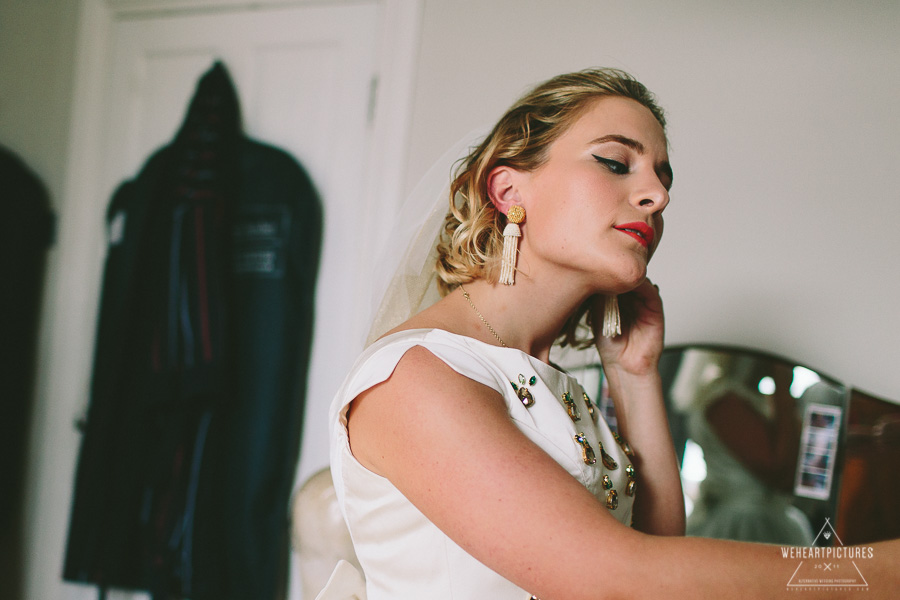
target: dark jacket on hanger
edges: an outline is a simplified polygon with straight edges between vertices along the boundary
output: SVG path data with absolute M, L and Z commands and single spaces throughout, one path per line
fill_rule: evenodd
M 303 169 L 285 152 L 246 138 L 241 132 L 236 94 L 224 67 L 218 63 L 201 79 L 182 128 L 173 142 L 153 155 L 136 178 L 118 188 L 108 208 L 109 248 L 105 269 L 90 404 L 78 468 L 64 573 L 65 579 L 151 591 L 155 599 L 175 597 L 264 600 L 277 598 L 285 583 L 288 546 L 288 504 L 298 455 L 313 323 L 313 304 L 321 234 L 321 208 L 314 187 Z
M 33 390 L 38 332 L 38 324 L 45 273 L 45 257 L 52 240 L 54 219 L 45 187 L 35 174 L 12 152 L 0 146 L 0 206 L 3 216 L 0 220 L 0 344 L 0 439 L 4 445 L 0 456 L 0 598 L 20 598 L 22 554 L 22 505 L 28 437 L 33 409 Z

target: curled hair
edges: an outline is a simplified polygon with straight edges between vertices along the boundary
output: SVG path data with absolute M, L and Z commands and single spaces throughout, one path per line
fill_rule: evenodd
M 438 256 L 436 267 L 440 292 L 445 295 L 458 286 L 479 277 L 496 282 L 503 242 L 502 233 L 506 218 L 490 201 L 487 190 L 487 177 L 496 166 L 507 166 L 522 171 L 534 171 L 545 163 L 551 144 L 563 134 L 596 99 L 611 96 L 630 98 L 648 108 L 665 131 L 665 115 L 652 93 L 628 73 L 617 69 L 602 68 L 584 70 L 555 77 L 539 85 L 519 99 L 501 118 L 484 141 L 459 163 L 456 169 L 449 193 L 449 211 L 445 219 L 437 249 Z M 559 343 L 585 347 L 593 343 L 592 335 L 581 336 L 577 332 L 591 321 L 586 302 L 569 320 L 560 335 Z

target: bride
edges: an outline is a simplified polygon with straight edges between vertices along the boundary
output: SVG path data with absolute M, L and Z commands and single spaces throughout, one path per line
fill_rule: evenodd
M 657 365 L 663 346 L 663 312 L 659 292 L 647 278 L 647 266 L 660 241 L 673 178 L 662 110 L 644 86 L 622 71 L 597 68 L 560 76 L 541 84 L 512 106 L 484 140 L 460 162 L 451 184 L 446 213 L 426 275 L 436 274 L 442 298 L 394 327 L 367 348 L 349 374 L 332 407 L 332 475 L 365 580 L 365 589 L 347 591 L 348 565 L 340 566 L 319 598 L 528 600 L 685 597 L 771 597 L 784 592 L 798 561 L 784 560 L 779 547 L 686 537 L 684 508 L 677 461 L 668 429 Z M 613 433 L 580 383 L 550 363 L 550 348 L 555 344 L 597 347 L 614 402 L 618 427 Z M 899 557 L 895 543 L 876 547 L 871 592 L 888 594 L 888 567 Z

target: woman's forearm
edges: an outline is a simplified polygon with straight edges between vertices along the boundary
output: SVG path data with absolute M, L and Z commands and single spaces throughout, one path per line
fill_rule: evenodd
M 643 558 L 637 562 L 631 577 L 643 579 L 630 596 L 636 598 L 715 598 L 719 599 L 796 598 L 798 593 L 804 598 L 830 600 L 841 598 L 856 598 L 863 591 L 869 599 L 895 598 L 899 579 L 896 566 L 900 557 L 900 541 L 880 542 L 868 546 L 840 548 L 843 554 L 825 555 L 826 548 L 793 548 L 769 544 L 749 543 L 693 537 L 676 539 L 664 538 L 644 540 L 635 551 Z M 835 583 L 839 579 L 845 579 L 849 585 L 845 587 Z M 814 551 L 821 552 L 822 558 L 815 558 Z M 864 557 L 851 559 L 846 556 Z
M 678 464 L 668 425 L 668 420 L 662 393 L 661 380 L 657 372 L 646 376 L 634 376 L 612 368 L 606 373 L 609 382 L 610 394 L 615 405 L 619 433 L 631 446 L 636 454 L 632 459 L 635 471 L 636 485 L 634 516 L 634 525 L 637 530 L 660 535 L 683 535 L 685 530 L 685 517 L 683 495 Z

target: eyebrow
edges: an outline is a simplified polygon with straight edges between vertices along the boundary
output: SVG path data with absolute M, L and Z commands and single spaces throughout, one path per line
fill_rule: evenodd
M 617 142 L 633 149 L 639 153 L 643 154 L 645 150 L 643 145 L 641 142 L 625 136 L 617 134 L 610 134 L 592 140 L 589 144 L 592 145 L 610 142 Z
M 620 134 L 609 134 L 592 140 L 588 145 L 593 145 L 610 142 L 616 142 L 621 144 L 634 150 L 640 154 L 644 154 L 645 149 L 642 143 L 636 140 Z M 657 172 L 668 179 L 667 189 L 671 187 L 674 179 L 674 174 L 671 166 L 668 161 L 663 161 L 657 168 Z

